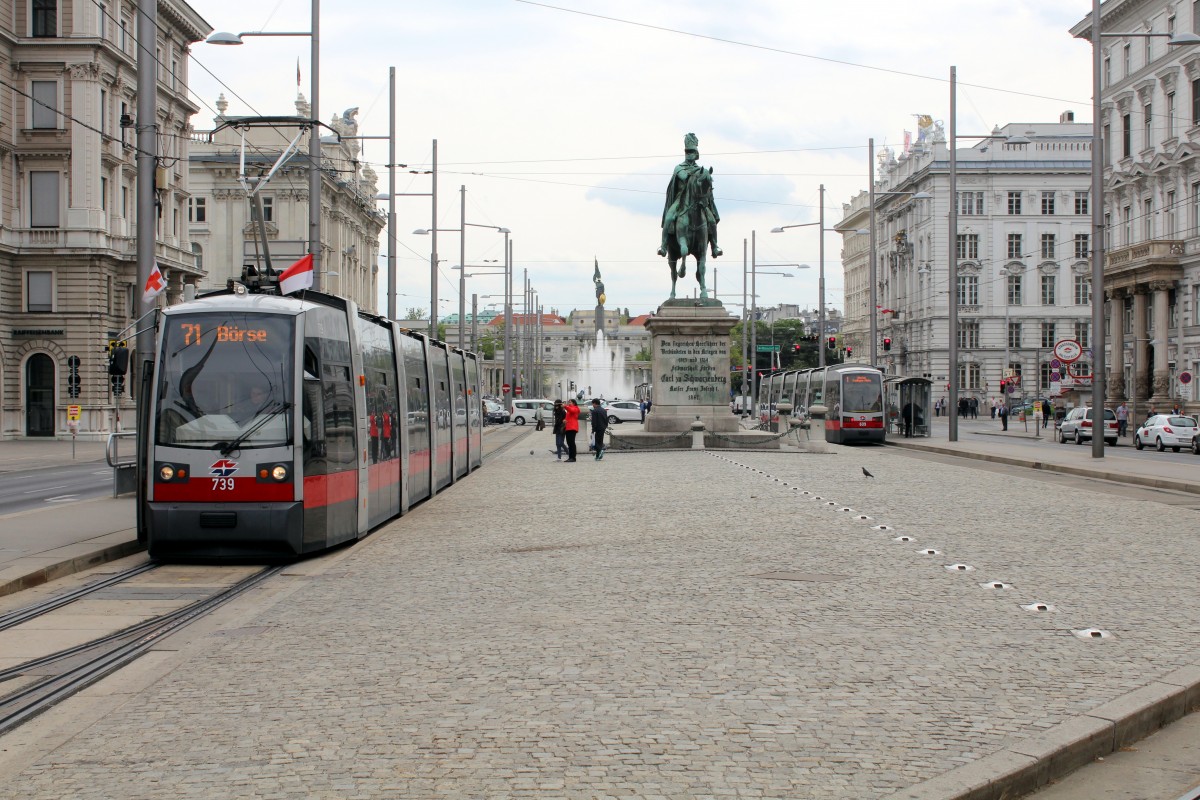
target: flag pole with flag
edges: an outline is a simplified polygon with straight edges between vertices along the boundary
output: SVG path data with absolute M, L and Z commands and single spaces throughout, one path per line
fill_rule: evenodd
M 309 253 L 283 271 L 280 277 L 280 292 L 285 295 L 311 288 L 313 284 L 314 273 L 313 268 L 313 255 Z
M 154 264 L 144 287 L 143 296 L 143 303 L 150 303 L 166 289 L 166 283 L 164 277 L 157 263 Z

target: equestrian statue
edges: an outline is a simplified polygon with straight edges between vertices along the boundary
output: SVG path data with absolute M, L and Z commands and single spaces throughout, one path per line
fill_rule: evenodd
M 675 168 L 667 190 L 662 222 L 662 241 L 657 255 L 667 257 L 671 271 L 671 300 L 676 298 L 676 280 L 686 275 L 686 256 L 691 255 L 695 260 L 695 268 L 701 299 L 708 299 L 705 277 L 707 251 L 710 246 L 713 258 L 723 255 L 717 243 L 717 228 L 720 218 L 712 196 L 712 168 L 704 168 L 698 165 L 698 139 L 693 132 L 685 136 L 685 160 Z

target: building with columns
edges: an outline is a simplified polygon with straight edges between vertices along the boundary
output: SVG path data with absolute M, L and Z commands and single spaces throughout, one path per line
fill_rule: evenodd
M 1186 379 L 1200 371 L 1200 46 L 1171 47 L 1164 37 L 1107 36 L 1108 32 L 1169 34 L 1200 31 L 1200 5 L 1162 0 L 1109 0 L 1102 5 L 1101 76 L 1105 243 L 1104 276 L 1108 374 L 1106 392 L 1107 401 L 1136 400 L 1139 409 L 1167 410 L 1178 402 L 1192 414 L 1200 410 L 1195 380 Z M 1072 35 L 1092 41 L 1091 15 L 1071 28 Z
M 885 147 L 878 155 L 874 216 L 865 190 L 843 205 L 843 218 L 835 227 L 844 233 L 845 303 L 842 339 L 864 357 L 868 354 L 869 313 L 877 314 L 877 352 L 886 372 L 932 379 L 936 394 L 942 394 L 949 380 L 949 302 L 957 298 L 959 362 L 956 366 L 962 395 L 987 403 L 999 395 L 1001 377 L 1019 374 L 1024 393 L 1031 396 L 1059 395 L 1072 404 L 1092 385 L 1086 357 L 1067 370 L 1054 369 L 1054 346 L 1062 340 L 1076 340 L 1086 352 L 1090 338 L 1089 186 L 1090 164 L 1090 125 L 1074 123 L 1068 111 L 1058 123 L 1016 123 L 996 129 L 974 146 L 957 149 L 957 198 L 949 197 L 949 143 L 940 126 L 931 123 L 911 150 L 897 154 Z M 949 203 L 958 202 L 958 227 L 953 240 L 959 283 L 949 294 Z M 870 309 L 870 236 L 855 231 L 870 229 L 873 217 L 876 228 L 876 309 Z M 891 351 L 884 352 L 884 338 L 891 338 Z M 915 199 L 916 193 L 927 193 L 932 199 Z
M 268 173 L 302 129 L 282 122 L 245 128 L 232 127 L 238 118 L 227 115 L 228 103 L 221 94 L 212 131 L 194 132 L 190 152 L 191 194 L 187 212 L 191 244 L 203 273 L 197 284 L 200 289 L 223 288 L 229 279 L 240 278 L 244 264 L 264 268 L 269 253 L 273 268 L 282 270 L 308 252 L 309 194 L 307 133 L 302 134 L 269 183 L 258 192 L 262 202 L 266 250 L 244 186 L 239 179 L 244 130 L 246 177 L 252 182 Z M 377 313 L 380 234 L 386 224 L 386 215 L 376 203 L 377 174 L 362 161 L 355 107 L 331 118 L 329 125 L 335 133 L 322 136 L 321 290 L 351 299 L 361 308 Z M 296 118 L 311 118 L 311 107 L 301 95 L 295 102 Z
M 128 391 L 115 399 L 110 391 L 105 344 L 112 338 L 133 338 L 133 314 L 137 306 L 135 227 L 136 157 L 134 125 L 151 122 L 136 119 L 137 53 L 135 46 L 136 3 L 129 0 L 41 0 L 4 4 L 0 11 L 0 55 L 7 79 L 0 87 L 0 348 L 0 438 L 65 434 L 67 405 L 80 406 L 80 433 L 99 435 L 113 428 L 117 405 L 131 422 L 133 406 Z M 189 120 L 198 109 L 187 97 L 187 57 L 191 44 L 205 38 L 212 28 L 181 0 L 158 0 L 157 59 L 159 169 L 157 175 L 159 209 L 155 254 L 169 281 L 168 297 L 178 297 L 184 283 L 199 277 L 187 230 Z

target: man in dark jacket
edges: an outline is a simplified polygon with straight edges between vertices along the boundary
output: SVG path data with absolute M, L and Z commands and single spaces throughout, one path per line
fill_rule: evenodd
M 594 440 L 595 459 L 598 460 L 602 459 L 604 451 L 604 434 L 608 425 L 607 411 L 603 408 L 599 399 L 592 400 L 592 406 L 590 414 L 590 422 Z
M 562 455 L 568 453 L 568 450 L 565 439 L 565 430 L 564 426 L 566 414 L 563 404 L 561 400 L 555 400 L 553 408 L 553 431 L 556 447 L 554 451 L 556 455 L 556 460 L 561 460 Z

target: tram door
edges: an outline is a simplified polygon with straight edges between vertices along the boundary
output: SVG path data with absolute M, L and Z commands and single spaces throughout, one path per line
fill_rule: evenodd
M 25 405 L 26 409 L 26 436 L 53 436 L 55 431 L 54 412 L 54 399 L 55 377 L 53 360 L 46 354 L 38 353 L 31 356 L 26 363 L 25 385 L 26 389 Z

